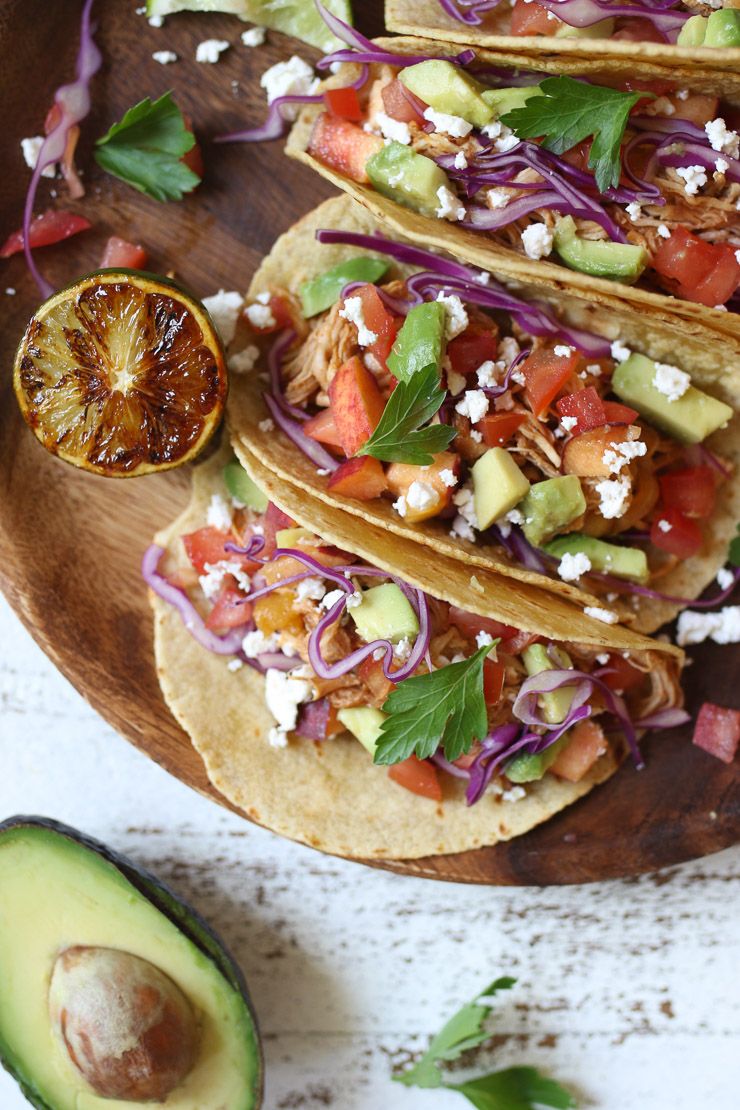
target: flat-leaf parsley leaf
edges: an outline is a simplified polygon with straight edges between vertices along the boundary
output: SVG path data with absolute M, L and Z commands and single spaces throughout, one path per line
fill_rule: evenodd
M 376 429 L 356 454 L 372 456 L 382 461 L 429 465 L 434 461 L 431 455 L 444 451 L 457 433 L 456 429 L 443 424 L 422 427 L 439 409 L 445 396 L 441 385 L 438 366 L 430 364 L 412 375 L 408 381 L 400 381 L 391 394 Z

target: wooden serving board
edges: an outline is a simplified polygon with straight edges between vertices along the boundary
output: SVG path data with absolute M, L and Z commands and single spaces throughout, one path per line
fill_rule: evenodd
M 159 31 L 135 12 L 136 0 L 96 0 L 97 34 L 106 61 L 93 82 L 93 111 L 83 125 L 78 162 L 84 168 L 88 194 L 80 202 L 65 201 L 63 183 L 42 181 L 36 211 L 54 203 L 83 212 L 95 226 L 69 243 L 37 252 L 37 261 L 51 281 L 59 285 L 95 268 L 110 233 L 141 242 L 149 249 L 152 270 L 172 270 L 201 297 L 221 288 L 243 288 L 276 236 L 330 193 L 329 187 L 307 169 L 282 157 L 281 144 L 212 146 L 213 136 L 260 123 L 266 110 L 258 75 L 295 51 L 308 59 L 317 55 L 304 45 L 271 32 L 267 46 L 252 50 L 240 44 L 241 23 L 228 16 L 186 14 L 170 17 Z M 162 700 L 154 670 L 151 617 L 138 562 L 154 531 L 178 513 L 187 501 L 188 470 L 128 481 L 108 480 L 77 471 L 45 453 L 25 426 L 12 393 L 11 370 L 14 349 L 39 298 L 21 256 L 0 263 L 0 340 L 4 370 L 0 384 L 0 584 L 30 633 L 75 687 L 127 739 L 187 784 L 225 806 L 229 803 L 209 785 L 202 763 Z M 690 726 L 651 742 L 644 772 L 627 765 L 613 780 L 544 826 L 511 843 L 458 855 L 382 864 L 404 874 L 487 884 L 554 884 L 584 882 L 634 874 L 711 853 L 740 840 L 740 778 L 737 771 L 691 747 Z M 0 181 L 0 238 L 19 226 L 29 173 L 20 155 L 19 139 L 39 133 L 54 89 L 73 76 L 81 1 L 0 0 L 1 91 L 6 114 L 4 172 Z M 91 156 L 92 142 L 142 96 L 158 96 L 173 87 L 180 106 L 192 116 L 206 159 L 205 181 L 192 198 L 162 206 L 100 172 Z M 740 647 L 699 649 L 686 675 L 688 708 L 695 712 L 704 699 L 740 707 L 737 673 Z M 196 43 L 208 38 L 228 39 L 233 45 L 215 66 L 194 62 Z M 382 31 L 382 0 L 357 3 L 360 30 L 370 35 Z M 153 50 L 176 50 L 181 60 L 167 67 L 152 60 Z

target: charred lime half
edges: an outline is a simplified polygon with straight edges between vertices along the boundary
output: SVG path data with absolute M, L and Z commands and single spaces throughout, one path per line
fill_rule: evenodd
M 179 466 L 201 451 L 220 422 L 227 394 L 226 362 L 221 342 L 205 307 L 172 281 L 136 271 L 107 270 L 92 274 L 65 288 L 43 303 L 31 320 L 17 351 L 14 368 L 14 387 L 24 417 L 38 439 L 51 452 L 74 465 L 108 477 L 128 477 Z

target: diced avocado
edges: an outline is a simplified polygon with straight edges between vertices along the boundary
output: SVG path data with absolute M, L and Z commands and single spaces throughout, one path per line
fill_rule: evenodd
M 409 381 L 414 374 L 432 364 L 440 368 L 443 350 L 446 316 L 444 306 L 440 301 L 429 301 L 416 306 L 409 311 L 395 341 L 387 360 L 388 369 L 398 380 Z
M 571 26 L 564 22 L 560 24 L 555 32 L 555 37 L 573 37 L 594 39 L 599 38 L 603 39 L 611 36 L 614 29 L 614 18 L 608 18 L 590 25 L 582 27 Z
M 38 1110 L 93 1110 L 110 1106 L 137 1110 L 166 1105 L 168 1110 L 191 1110 L 227 1106 L 236 1110 L 255 1110 L 261 1102 L 262 1066 L 259 1038 L 242 975 L 217 937 L 192 909 L 145 870 L 75 830 L 43 818 L 13 817 L 0 825 L 0 979 L 0 1059 Z M 72 949 L 80 949 L 100 967 L 104 960 L 129 962 L 131 956 L 169 977 L 185 997 L 197 1019 L 196 1053 L 189 1072 L 166 1097 L 121 1099 L 98 1095 L 74 1060 L 59 1029 L 59 1007 L 50 1008 L 50 980 L 58 986 Z M 122 1065 L 114 1069 L 119 1080 L 122 1072 L 147 1086 L 155 1070 L 139 1063 L 148 1054 L 135 1047 L 143 1032 L 128 1022 L 124 1006 L 107 1010 L 104 1003 L 88 1026 L 93 1049 Z M 155 1052 L 171 1054 L 178 1027 L 159 1038 L 156 1026 L 150 1042 Z M 87 973 L 93 999 L 110 994 L 110 979 Z M 77 994 L 73 1010 L 81 1017 L 87 1008 Z M 103 1068 L 94 1078 L 102 1082 Z M 104 1037 L 107 1051 L 99 1051 Z
M 446 173 L 430 158 L 416 153 L 406 146 L 394 141 L 372 155 L 367 160 L 365 169 L 371 182 L 378 192 L 427 216 L 435 217 L 440 204 L 437 193 L 441 187 L 450 188 L 450 181 Z
M 605 240 L 586 240 L 578 237 L 572 215 L 558 220 L 555 227 L 554 240 L 554 247 L 562 262 L 568 267 L 579 272 L 612 280 L 617 280 L 630 284 L 638 279 L 647 265 L 647 253 L 643 247 L 625 243 L 616 243 Z
M 481 94 L 486 103 L 494 110 L 495 115 L 499 117 L 510 111 L 524 106 L 528 100 L 535 96 L 544 95 L 538 85 L 520 87 L 485 89 Z
M 671 400 L 655 386 L 656 363 L 643 355 L 634 353 L 617 367 L 612 378 L 612 388 L 619 398 L 637 410 L 646 420 L 667 432 L 682 443 L 690 444 L 702 442 L 705 438 L 728 422 L 734 414 L 731 407 L 691 385 L 677 400 Z
M 381 734 L 381 727 L 386 715 L 380 709 L 365 706 L 360 707 L 340 709 L 337 714 L 338 721 L 355 736 L 373 758 Z
M 388 260 L 373 256 L 365 255 L 348 259 L 314 278 L 300 283 L 299 290 L 304 318 L 310 318 L 331 307 L 338 299 L 344 286 L 351 282 L 360 281 L 371 284 L 375 283 L 385 275 L 390 265 Z
M 540 694 L 538 700 L 544 721 L 549 724 L 560 724 L 565 720 L 573 699 L 574 687 L 565 686 L 558 689 Z M 548 655 L 546 646 L 540 642 L 530 645 L 522 651 L 522 657 L 529 676 L 533 676 L 547 670 L 556 670 L 572 668 L 572 662 L 565 651 L 560 650 L 564 663 L 563 667 L 552 661 Z
M 639 583 L 647 581 L 649 572 L 645 552 L 637 548 L 625 547 L 603 541 L 594 537 L 574 533 L 558 537 L 546 545 L 543 550 L 559 559 L 566 554 L 585 554 L 590 561 L 592 570 L 613 575 Z
M 399 72 L 399 79 L 406 88 L 435 110 L 460 117 L 477 127 L 482 127 L 493 119 L 493 112 L 483 96 L 485 87 L 461 68 L 443 59 L 432 59 L 403 69 Z
M 295 527 L 278 530 L 275 535 L 276 548 L 293 548 L 297 547 L 300 541 L 311 541 L 316 539 L 315 534 L 306 528 L 300 527 Z
M 232 460 L 223 467 L 223 479 L 228 491 L 234 499 L 260 513 L 265 511 L 269 503 L 269 499 L 258 487 L 238 460 Z
M 509 452 L 501 447 L 492 447 L 472 466 L 474 505 L 479 529 L 485 529 L 516 506 L 526 494 L 530 487 L 529 483 Z
M 517 784 L 540 780 L 555 761 L 559 753 L 569 744 L 571 739 L 570 732 L 566 733 L 538 754 L 519 752 L 504 768 L 504 773 L 510 782 Z
M 721 8 L 711 13 L 707 20 L 706 34 L 703 45 L 709 47 L 740 47 L 740 11 L 735 8 Z
M 417 616 L 412 606 L 399 587 L 394 583 L 388 583 L 362 591 L 362 601 L 358 604 L 348 606 L 348 611 L 354 622 L 359 636 L 367 643 L 380 638 L 396 643 L 405 638 L 413 639 L 418 635 L 419 625 Z
M 533 484 L 526 496 L 517 507 L 524 518 L 522 529 L 527 539 L 535 546 L 540 546 L 551 537 L 564 529 L 586 511 L 586 501 L 577 475 L 567 475 L 546 480 Z
M 677 45 L 681 46 L 694 47 L 704 45 L 706 35 L 708 19 L 705 17 L 698 15 L 689 18 L 682 26 L 677 39 Z

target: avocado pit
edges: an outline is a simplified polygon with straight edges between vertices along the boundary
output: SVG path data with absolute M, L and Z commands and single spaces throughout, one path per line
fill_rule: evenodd
M 54 963 L 49 990 L 49 1012 L 53 1028 L 65 1047 L 70 1059 L 94 1092 L 102 1097 L 141 1102 L 162 1101 L 183 1082 L 194 1063 L 197 1052 L 197 1026 L 190 1003 L 175 982 L 148 960 L 118 949 L 77 946 L 62 950 Z

